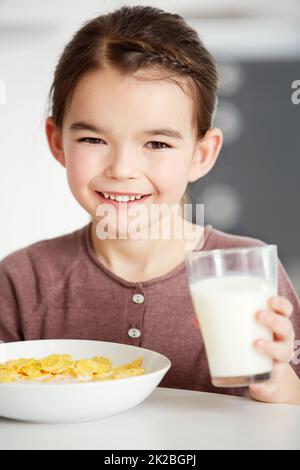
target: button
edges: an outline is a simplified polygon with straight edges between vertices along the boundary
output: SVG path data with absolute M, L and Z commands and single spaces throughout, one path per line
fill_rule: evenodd
M 144 301 L 144 295 L 142 294 L 134 294 L 132 298 L 133 302 L 139 304 L 143 303 Z
M 135 328 L 131 328 L 130 330 L 129 328 L 128 335 L 132 338 L 137 338 L 141 336 L 141 331 L 139 329 Z

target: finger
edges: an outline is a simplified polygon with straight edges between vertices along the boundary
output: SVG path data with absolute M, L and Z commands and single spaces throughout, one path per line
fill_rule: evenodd
M 249 385 L 249 390 L 251 397 L 259 401 L 268 402 L 273 402 L 273 398 L 274 394 L 278 391 L 278 385 L 282 382 L 282 378 L 285 374 L 286 368 L 287 367 L 286 363 L 280 363 L 275 361 L 272 372 L 272 377 L 268 380 L 264 382 L 257 383 Z
M 277 335 L 279 339 L 286 341 L 294 341 L 295 337 L 295 333 L 294 330 L 293 325 L 289 318 L 281 315 L 270 310 L 260 310 L 257 315 L 257 320 L 263 325 L 269 328 L 273 333 Z
M 276 342 L 261 340 L 257 340 L 254 344 L 257 349 L 272 357 L 274 361 L 286 363 L 290 362 L 294 355 L 294 350 L 292 344 L 287 342 Z
M 268 303 L 271 309 L 275 310 L 278 313 L 287 317 L 291 316 L 293 312 L 293 306 L 291 302 L 285 297 L 281 296 L 273 296 L 269 298 Z

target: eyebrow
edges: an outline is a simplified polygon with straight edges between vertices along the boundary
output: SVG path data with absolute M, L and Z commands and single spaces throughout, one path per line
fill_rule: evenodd
M 142 134 L 149 136 L 159 135 L 163 135 L 169 137 L 183 140 L 183 135 L 178 131 L 173 129 L 167 128 L 156 128 L 154 129 L 145 130 Z M 100 133 L 105 133 L 105 130 L 98 127 L 91 123 L 86 122 L 82 121 L 72 123 L 69 129 L 72 131 L 83 130 L 91 131 L 92 132 L 102 134 Z

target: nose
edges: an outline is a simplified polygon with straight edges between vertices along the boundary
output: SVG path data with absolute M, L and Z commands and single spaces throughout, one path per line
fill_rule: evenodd
M 137 164 L 137 158 L 131 153 L 127 150 L 121 150 L 117 152 L 114 152 L 111 156 L 108 164 L 104 172 L 106 177 L 112 179 L 124 180 L 125 179 L 136 178 L 140 175 L 140 170 Z

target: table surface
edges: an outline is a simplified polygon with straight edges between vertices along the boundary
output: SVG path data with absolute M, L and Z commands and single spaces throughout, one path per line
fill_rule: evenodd
M 97 421 L 72 424 L 37 424 L 22 422 L 0 418 L 0 449 L 82 449 L 135 450 L 208 449 L 300 449 L 300 406 L 258 403 L 248 398 L 158 387 L 144 402 L 127 412 Z

